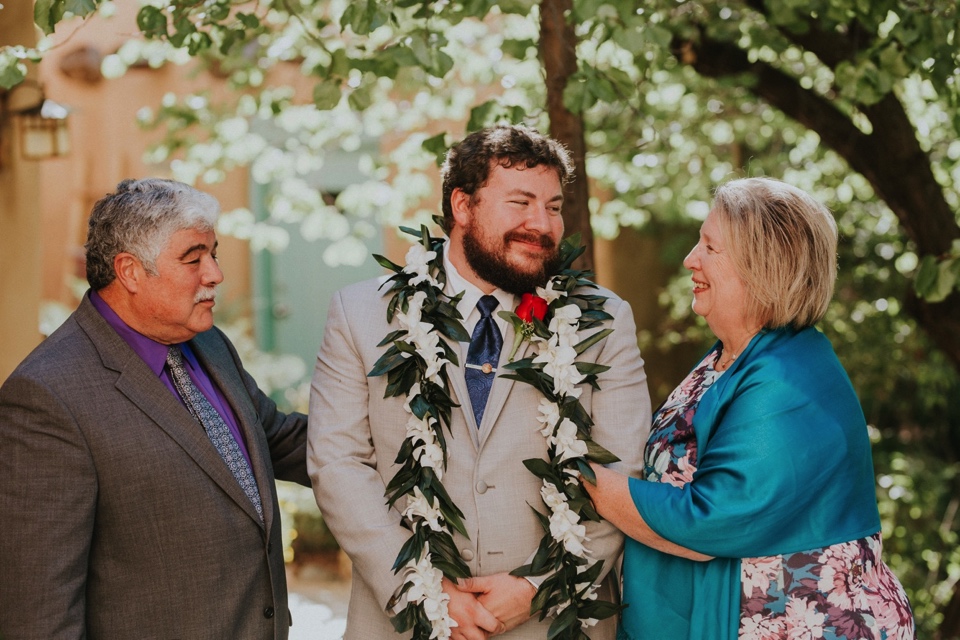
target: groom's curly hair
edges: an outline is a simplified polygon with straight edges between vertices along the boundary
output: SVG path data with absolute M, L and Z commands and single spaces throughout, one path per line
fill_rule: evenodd
M 530 128 L 520 125 L 498 125 L 479 130 L 469 135 L 449 150 L 441 171 L 442 181 L 442 196 L 443 228 L 448 234 L 455 224 L 450 201 L 453 191 L 458 188 L 471 197 L 472 205 L 477 192 L 487 182 L 493 163 L 506 168 L 517 166 L 528 168 L 543 166 L 554 168 L 563 187 L 574 178 L 574 167 L 567 149 L 560 143 Z

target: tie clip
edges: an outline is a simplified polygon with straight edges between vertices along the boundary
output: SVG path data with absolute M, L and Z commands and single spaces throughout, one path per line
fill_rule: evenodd
M 465 366 L 467 368 L 476 369 L 481 371 L 486 374 L 488 374 L 497 371 L 490 363 L 484 363 L 483 365 L 479 365 L 470 363 L 466 363 Z

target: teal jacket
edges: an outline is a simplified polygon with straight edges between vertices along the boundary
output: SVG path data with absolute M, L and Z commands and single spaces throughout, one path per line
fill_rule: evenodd
M 870 443 L 862 410 L 851 384 L 827 339 L 813 327 L 799 331 L 784 329 L 760 332 L 732 365 L 703 395 L 693 420 L 698 450 L 697 469 L 691 482 L 681 489 L 665 483 L 630 479 L 631 496 L 643 520 L 663 538 L 716 559 L 697 563 L 656 551 L 628 539 L 624 559 L 624 602 L 621 635 L 637 640 L 734 640 L 738 636 L 740 597 L 740 558 L 789 554 L 870 536 L 880 530 Z

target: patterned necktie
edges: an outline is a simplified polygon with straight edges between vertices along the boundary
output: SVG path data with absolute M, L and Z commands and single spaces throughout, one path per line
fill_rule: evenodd
M 488 396 L 495 376 L 503 341 L 500 331 L 492 315 L 499 302 L 495 296 L 485 295 L 476 304 L 482 316 L 474 329 L 465 364 L 465 378 L 477 425 L 481 424 Z
M 180 395 L 189 411 L 204 428 L 209 438 L 245 493 L 253 504 L 263 523 L 263 517 L 261 498 L 252 471 L 237 442 L 224 420 L 194 383 L 185 369 L 181 351 L 176 345 L 170 345 L 166 359 L 174 386 Z

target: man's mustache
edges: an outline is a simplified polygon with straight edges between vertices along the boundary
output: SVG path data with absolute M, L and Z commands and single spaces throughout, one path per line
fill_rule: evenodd
M 514 231 L 506 234 L 504 238 L 506 242 L 515 241 L 536 244 L 545 249 L 552 249 L 556 248 L 556 244 L 550 236 L 542 234 Z
M 217 293 L 216 288 L 212 287 L 208 288 L 203 288 L 198 291 L 195 297 L 195 304 L 209 300 L 215 300 L 216 294 Z

